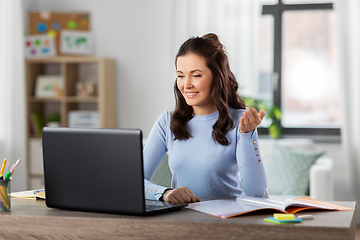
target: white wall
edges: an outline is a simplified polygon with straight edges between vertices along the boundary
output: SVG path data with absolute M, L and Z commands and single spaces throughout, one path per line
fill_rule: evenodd
M 95 55 L 117 59 L 117 105 L 118 127 L 127 128 L 141 128 L 145 137 L 149 134 L 152 126 L 160 114 L 164 111 L 173 109 L 174 103 L 173 90 L 173 84 L 175 77 L 174 57 L 177 50 L 173 43 L 172 33 L 176 30 L 173 26 L 172 14 L 173 1 L 165 0 L 63 0 L 25 0 L 31 3 L 26 5 L 29 11 L 39 11 L 43 10 L 56 11 L 80 11 L 91 12 L 91 28 L 95 36 Z

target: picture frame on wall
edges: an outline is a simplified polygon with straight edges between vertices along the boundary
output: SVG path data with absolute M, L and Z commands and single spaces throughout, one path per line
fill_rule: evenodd
M 71 54 L 80 55 L 93 55 L 94 41 L 93 33 L 86 31 L 63 30 L 62 30 L 61 33 L 60 47 L 60 51 L 62 54 L 66 54 L 71 55 Z
M 56 48 L 55 43 L 53 38 L 47 35 L 43 34 L 44 35 L 25 36 L 25 56 L 29 58 L 42 57 L 51 57 L 56 55 Z
M 36 79 L 36 84 L 34 96 L 38 98 L 57 98 L 62 96 L 63 88 L 63 81 L 62 76 L 58 75 L 38 75 Z

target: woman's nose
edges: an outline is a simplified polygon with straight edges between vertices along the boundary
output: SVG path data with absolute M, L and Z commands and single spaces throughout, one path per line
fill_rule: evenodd
M 187 89 L 192 87 L 193 86 L 191 80 L 191 78 L 186 77 L 185 80 L 184 84 L 184 88 L 186 88 Z

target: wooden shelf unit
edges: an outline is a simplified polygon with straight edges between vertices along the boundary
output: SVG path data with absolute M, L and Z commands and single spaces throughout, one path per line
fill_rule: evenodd
M 47 115 L 54 113 L 60 114 L 61 121 L 59 126 L 68 127 L 68 115 L 70 111 L 79 110 L 90 110 L 97 111 L 99 116 L 99 128 L 115 128 L 117 124 L 116 119 L 116 97 L 115 93 L 116 85 L 116 65 L 113 59 L 93 57 L 67 57 L 62 56 L 58 57 L 25 59 L 26 73 L 26 115 L 28 119 L 26 128 L 27 144 L 27 151 L 29 182 L 29 188 L 37 188 L 39 184 L 33 184 L 31 180 L 37 180 L 41 185 L 42 177 L 42 158 L 41 147 L 37 151 L 31 147 L 29 143 L 33 141 L 40 143 L 34 145 L 41 145 L 41 137 L 35 134 L 31 121 L 31 116 L 32 112 L 37 112 L 42 116 L 44 123 Z M 35 96 L 36 80 L 38 75 L 61 75 L 63 83 L 63 90 L 61 96 L 52 98 L 40 98 Z M 78 81 L 84 82 L 91 79 L 95 79 L 96 85 L 96 95 L 83 97 L 77 96 L 77 90 L 76 86 Z

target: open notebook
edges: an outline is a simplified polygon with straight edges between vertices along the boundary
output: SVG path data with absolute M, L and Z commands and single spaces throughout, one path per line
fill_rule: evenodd
M 228 218 L 244 214 L 251 212 L 265 210 L 273 210 L 274 212 L 291 213 L 295 213 L 309 209 L 330 210 L 334 211 L 345 210 L 354 210 L 354 209 L 332 204 L 326 202 L 320 201 L 305 197 L 296 198 L 296 199 L 273 200 L 265 198 L 261 198 L 245 196 L 246 197 L 240 197 L 235 200 L 215 200 L 205 201 L 197 203 L 191 203 L 187 208 L 197 211 L 209 214 L 217 217 L 224 218 Z

